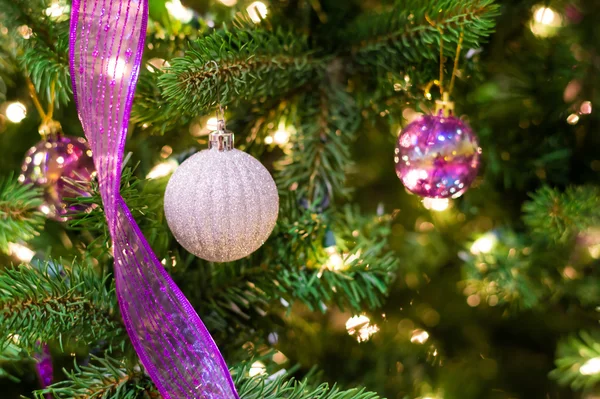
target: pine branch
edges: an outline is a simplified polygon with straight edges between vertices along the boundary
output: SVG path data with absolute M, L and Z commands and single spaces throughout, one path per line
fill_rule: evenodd
M 162 197 L 167 179 L 143 180 L 134 175 L 137 166 L 124 168 L 121 180 L 120 192 L 146 237 L 157 253 L 166 253 L 170 242 L 170 235 L 162 211 L 163 204 Z M 111 239 L 106 222 L 104 210 L 98 183 L 97 181 L 91 181 L 90 197 L 81 197 L 74 199 L 76 209 L 84 209 L 81 213 L 75 214 L 69 222 L 69 227 L 76 231 L 85 231 L 95 237 L 95 243 L 89 250 L 109 248 Z
M 99 276 L 92 268 L 76 264 L 72 267 L 60 266 L 56 263 L 48 263 L 40 269 L 24 266 L 12 269 L 6 269 L 0 276 L 0 346 L 6 345 L 14 334 L 19 334 L 18 345 L 25 350 L 33 350 L 38 341 L 47 342 L 54 340 L 61 342 L 72 339 L 90 344 L 103 340 L 114 342 L 123 336 L 123 330 L 113 285 L 108 284 L 109 276 Z
M 0 180 L 0 250 L 7 251 L 9 243 L 29 240 L 38 235 L 45 222 L 45 218 L 43 214 L 39 209 L 43 202 L 41 191 L 29 185 L 24 185 L 11 176 Z
M 540 238 L 552 241 L 567 241 L 575 235 L 593 226 L 597 226 L 600 222 L 600 188 L 593 186 L 568 187 L 564 193 L 548 187 L 543 187 L 530 195 L 531 201 L 526 202 L 523 207 L 524 214 L 523 219 L 533 234 Z
M 100 358 L 94 357 L 91 366 L 79 366 L 75 364 L 74 372 L 66 372 L 67 380 L 57 383 L 46 389 L 35 392 L 35 398 L 44 399 L 46 394 L 51 394 L 57 399 L 72 399 L 95 398 L 111 399 L 160 398 L 160 395 L 148 376 L 140 370 L 139 366 L 127 367 L 121 362 L 110 357 Z M 245 362 L 230 370 L 235 377 L 235 382 L 240 398 L 245 399 L 316 399 L 379 399 L 378 395 L 358 388 L 342 391 L 336 386 L 331 387 L 327 384 L 322 384 L 315 387 L 310 379 L 297 381 L 285 372 L 279 373 L 277 378 L 261 375 L 254 377 L 248 375 L 250 362 Z
M 248 258 L 225 265 L 199 262 L 181 272 L 182 279 L 176 277 L 194 306 L 203 313 L 202 317 L 212 331 L 222 334 L 221 342 L 229 343 L 239 340 L 245 342 L 245 333 L 269 328 L 270 317 L 275 317 L 293 303 L 300 302 L 313 310 L 325 311 L 327 307 L 333 306 L 358 312 L 366 308 L 374 309 L 381 306 L 398 266 L 397 258 L 386 248 L 391 221 L 389 217 L 375 217 L 362 216 L 357 209 L 348 207 L 334 219 L 339 221 L 331 228 L 335 230 L 342 264 L 331 265 L 329 256 L 324 250 L 321 243 L 328 228 L 321 218 L 310 211 L 292 212 L 289 218 L 282 215 L 278 230 L 263 248 Z
M 438 29 L 442 30 L 446 56 L 453 56 L 460 34 L 464 33 L 463 48 L 477 48 L 485 37 L 493 31 L 494 19 L 498 14 L 498 6 L 493 4 L 493 0 L 460 1 L 438 0 L 424 2 L 420 0 L 398 0 L 388 12 L 361 17 L 350 26 L 340 39 L 351 38 L 353 60 L 359 64 L 377 66 L 393 71 L 404 69 L 406 63 L 417 64 L 426 61 L 439 61 L 440 33 Z M 435 27 L 428 22 L 428 18 L 435 23 Z
M 544 264 L 544 268 L 535 268 L 535 264 L 540 264 L 538 252 L 544 252 L 544 249 L 537 248 L 532 249 L 523 238 L 508 230 L 501 230 L 489 234 L 484 238 L 494 243 L 491 250 L 479 251 L 475 246 L 471 248 L 472 255 L 464 256 L 463 275 L 467 286 L 469 290 L 480 295 L 483 300 L 494 296 L 497 303 L 523 309 L 530 309 L 540 304 L 542 300 L 548 296 L 550 289 L 544 284 L 548 281 L 547 275 L 552 269 L 549 264 Z M 537 254 L 538 258 L 534 258 Z
M 581 331 L 578 335 L 572 335 L 559 342 L 557 349 L 555 362 L 556 368 L 550 373 L 550 377 L 558 381 L 559 384 L 564 386 L 569 385 L 575 390 L 579 390 L 591 388 L 600 382 L 600 375 L 597 371 L 600 363 L 600 337 L 593 335 L 589 332 L 585 331 Z
M 171 67 L 160 77 L 159 86 L 162 90 L 164 98 L 169 101 L 174 109 L 192 115 L 197 114 L 216 105 L 219 99 L 223 107 L 238 99 L 249 99 L 267 96 L 278 96 L 282 93 L 304 84 L 314 77 L 317 71 L 323 68 L 324 62 L 311 56 L 306 37 L 299 37 L 295 33 L 279 30 L 271 32 L 258 28 L 250 30 L 220 31 L 195 41 L 190 46 L 184 57 L 171 59 Z M 217 67 L 211 61 L 219 63 Z
M 45 399 L 47 394 L 51 394 L 55 399 L 74 399 L 95 398 L 112 399 L 157 398 L 161 397 L 156 388 L 148 376 L 140 370 L 140 366 L 132 367 L 126 367 L 123 362 L 109 357 L 101 358 L 93 356 L 91 365 L 85 366 L 79 366 L 76 362 L 72 372 L 65 371 L 67 379 L 57 383 L 46 389 L 34 392 L 36 398 Z
M 32 36 L 24 38 L 19 37 L 18 42 L 23 50 L 18 58 L 22 66 L 30 76 L 40 97 L 45 101 L 50 101 L 50 82 L 56 81 L 56 105 L 65 104 L 70 100 L 72 93 L 68 62 L 68 40 L 69 24 L 67 16 L 61 17 L 58 21 L 46 15 L 45 11 L 49 4 L 44 0 L 36 0 L 32 1 L 26 0 L 0 0 L 0 9 L 7 15 L 6 22 L 12 31 L 16 31 L 19 26 L 26 26 L 32 30 Z
M 280 170 L 277 176 L 278 186 L 283 191 L 293 190 L 298 198 L 310 203 L 320 200 L 333 201 L 337 196 L 346 197 L 349 193 L 345 184 L 347 171 L 353 165 L 349 148 L 359 124 L 358 111 L 351 97 L 341 89 L 327 86 L 315 93 L 305 94 L 296 105 L 297 111 L 292 123 L 296 126 L 297 133 L 291 140 L 292 150 L 275 165 Z

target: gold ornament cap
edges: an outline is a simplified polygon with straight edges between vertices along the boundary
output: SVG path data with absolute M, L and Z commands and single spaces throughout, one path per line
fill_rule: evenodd
M 442 100 L 436 100 L 435 115 L 440 115 L 440 112 L 446 117 L 454 115 L 454 110 L 455 106 L 454 102 L 450 101 L 449 92 L 442 92 Z

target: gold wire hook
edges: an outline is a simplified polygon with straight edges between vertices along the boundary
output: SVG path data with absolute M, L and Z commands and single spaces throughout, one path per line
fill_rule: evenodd
M 54 106 L 56 95 L 56 80 L 52 80 L 50 88 L 50 95 L 48 107 L 48 112 L 44 111 L 36 91 L 35 87 L 28 74 L 26 76 L 27 84 L 31 98 L 42 120 L 38 130 L 43 139 L 47 139 L 48 135 L 55 134 L 60 135 L 62 131 L 60 123 L 53 120 Z
M 218 124 L 218 130 L 225 130 L 225 121 L 224 110 L 222 106 L 220 94 L 220 87 L 218 77 L 216 77 L 215 82 L 216 80 L 217 103 L 218 107 L 216 112 Z M 217 73 L 219 72 L 219 66 L 217 62 L 211 59 L 206 65 L 213 64 Z
M 431 88 L 434 84 L 438 86 L 443 99 L 436 101 L 436 113 L 437 115 L 440 111 L 447 115 L 454 111 L 454 103 L 450 100 L 450 96 L 454 88 L 459 62 L 460 53 L 464 39 L 464 28 L 462 29 L 458 40 L 450 83 L 447 92 L 444 88 L 444 67 L 445 63 L 444 50 L 443 29 L 439 26 L 426 14 L 425 18 L 430 25 L 436 29 L 437 29 L 440 34 L 440 65 L 439 80 L 428 83 L 425 87 L 425 96 L 430 99 L 430 92 Z

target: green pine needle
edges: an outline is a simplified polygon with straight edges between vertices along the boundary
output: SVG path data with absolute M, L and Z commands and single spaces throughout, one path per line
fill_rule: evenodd
M 27 241 L 38 235 L 45 222 L 45 216 L 39 209 L 43 202 L 42 193 L 39 189 L 35 188 L 30 185 L 24 185 L 11 176 L 0 180 L 0 250 L 7 252 L 9 243 L 17 243 L 20 241 Z
M 109 342 L 122 340 L 124 332 L 114 293 L 114 286 L 108 276 L 101 276 L 89 266 L 83 266 L 76 264 L 71 267 L 61 266 L 59 262 L 45 264 L 38 269 L 31 266 L 22 266 L 6 269 L 0 275 L 0 346 L 4 346 L 11 342 L 15 342 L 15 334 L 18 334 L 18 346 L 28 351 L 36 347 L 37 342 L 76 340 L 81 343 L 94 344 L 102 340 Z

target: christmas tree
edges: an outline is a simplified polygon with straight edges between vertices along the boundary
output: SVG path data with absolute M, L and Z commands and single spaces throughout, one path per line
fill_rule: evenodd
M 84 141 L 84 135 L 104 133 L 90 116 L 104 115 L 114 107 L 96 107 L 98 98 L 121 84 L 107 77 L 88 94 L 82 86 L 87 73 L 99 73 L 79 59 L 87 43 L 110 34 L 127 16 L 112 12 L 116 4 L 133 4 L 149 14 L 147 29 L 124 29 L 124 41 L 139 33 L 145 40 L 131 114 L 122 130 L 127 136 L 122 167 L 116 161 L 110 169 L 121 176 L 120 195 L 155 255 L 160 271 L 168 273 L 202 320 L 225 360 L 239 398 L 355 399 L 600 398 L 600 329 L 597 321 L 600 298 L 600 205 L 597 100 L 600 2 L 577 0 L 346 0 L 184 0 L 79 0 L 0 0 L 0 299 L 0 387 L 3 397 L 103 398 L 214 397 L 195 385 L 186 396 L 167 394 L 158 374 L 173 374 L 168 383 L 176 386 L 212 360 L 205 356 L 170 370 L 152 362 L 197 342 L 176 342 L 177 325 L 197 329 L 187 309 L 178 320 L 160 319 L 161 290 L 133 275 L 139 247 L 118 241 L 129 233 L 113 206 L 119 194 L 107 189 L 107 174 L 93 168 L 119 155 Z M 170 177 L 209 145 L 227 146 L 223 118 L 235 136 L 235 147 L 259 160 L 274 178 L 279 196 L 277 224 L 260 249 L 240 259 L 219 263 L 193 256 L 164 201 Z M 421 198 L 412 183 L 425 180 L 403 151 L 410 146 L 397 138 L 422 123 L 424 115 L 469 121 L 459 128 L 482 151 L 472 153 L 472 182 Z M 271 231 L 262 199 L 261 217 L 233 207 L 256 191 L 257 197 L 268 190 L 264 183 L 220 174 L 214 162 L 198 171 L 231 205 L 212 226 L 198 213 L 216 214 L 222 210 L 191 201 L 179 214 L 195 240 L 199 231 L 244 230 L 247 241 L 213 244 L 212 251 L 230 251 L 264 241 L 257 232 Z M 152 354 L 128 319 L 137 305 L 165 340 Z M 136 75 L 127 62 L 136 53 L 123 47 L 123 58 L 104 58 L 103 48 L 88 48 L 112 74 Z M 93 17 L 92 5 L 105 20 L 90 39 L 71 19 Z M 208 375 L 207 384 L 220 384 L 218 373 Z M 447 148 L 448 135 L 435 141 Z

